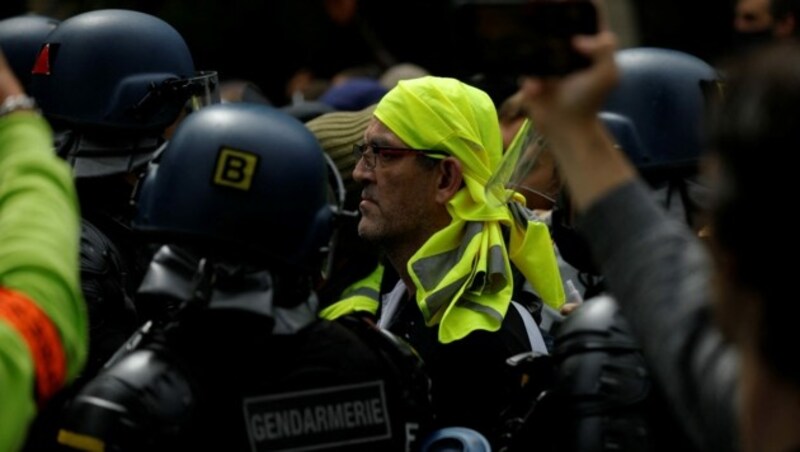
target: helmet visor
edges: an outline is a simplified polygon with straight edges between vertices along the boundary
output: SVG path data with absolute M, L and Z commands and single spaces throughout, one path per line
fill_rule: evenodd
M 196 76 L 182 80 L 181 82 L 185 83 L 190 95 L 186 107 L 189 112 L 193 112 L 198 110 L 203 107 L 221 102 L 219 87 L 218 73 L 215 71 L 198 71 Z

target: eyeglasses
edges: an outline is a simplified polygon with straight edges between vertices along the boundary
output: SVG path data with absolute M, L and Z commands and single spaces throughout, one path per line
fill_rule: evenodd
M 413 154 L 422 155 L 429 158 L 440 159 L 448 156 L 449 154 L 443 151 L 431 150 L 423 150 L 366 144 L 355 144 L 353 147 L 353 155 L 357 162 L 363 158 L 363 163 L 366 168 L 371 170 L 375 168 L 378 160 L 384 165 L 402 156 Z

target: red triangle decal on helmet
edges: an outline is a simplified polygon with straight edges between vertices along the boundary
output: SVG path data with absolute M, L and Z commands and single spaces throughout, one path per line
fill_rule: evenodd
M 32 70 L 30 74 L 46 75 L 50 75 L 50 44 L 44 44 L 41 49 L 38 55 Z

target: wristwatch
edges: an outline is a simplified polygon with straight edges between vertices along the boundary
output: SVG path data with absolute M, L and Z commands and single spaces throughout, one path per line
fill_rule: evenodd
M 8 95 L 0 105 L 0 117 L 1 117 L 19 110 L 23 110 L 38 111 L 35 100 L 31 97 L 23 94 Z

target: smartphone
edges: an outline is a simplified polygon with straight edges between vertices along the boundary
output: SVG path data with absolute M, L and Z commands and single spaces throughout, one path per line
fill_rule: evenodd
M 492 75 L 519 76 L 523 75 L 546 76 L 561 76 L 589 66 L 591 62 L 588 58 L 574 50 L 571 40 L 574 35 L 592 35 L 598 33 L 597 10 L 590 0 L 455 0 L 455 17 L 457 52 L 460 56 L 459 64 L 473 72 L 480 72 Z

